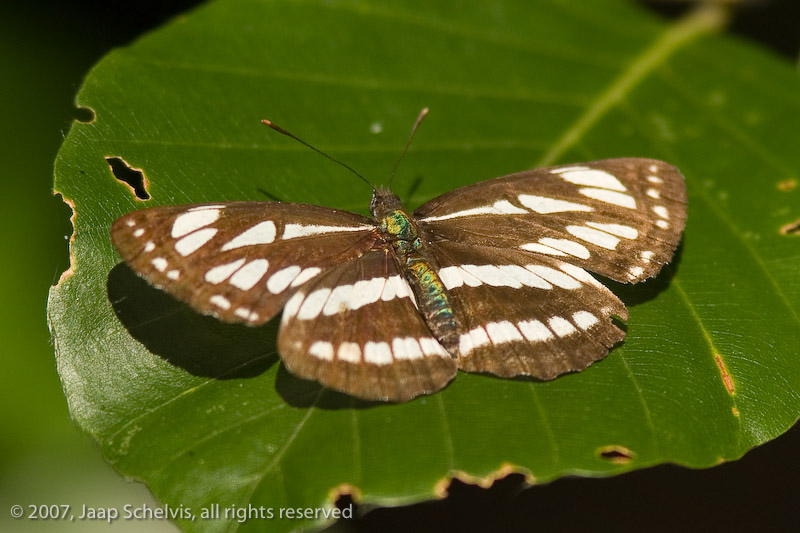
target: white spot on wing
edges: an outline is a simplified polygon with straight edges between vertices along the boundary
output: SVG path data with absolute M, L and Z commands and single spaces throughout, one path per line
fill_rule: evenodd
M 648 176 L 647 180 L 651 183 L 658 184 L 664 183 L 662 182 L 664 181 L 660 178 L 656 176 Z
M 166 274 L 168 278 L 172 280 L 176 280 L 179 279 L 180 275 L 180 271 L 178 270 L 174 269 L 169 271 Z
M 517 326 L 526 339 L 532 342 L 540 342 L 548 340 L 554 337 L 551 331 L 541 322 L 537 320 L 531 320 L 527 321 L 518 322 Z
M 567 254 L 559 250 L 544 245 L 540 243 L 527 243 L 519 246 L 522 250 L 530 251 L 540 253 L 548 255 L 559 256 L 567 256 Z
M 588 259 L 590 257 L 590 253 L 588 249 L 582 245 L 571 240 L 565 239 L 541 238 L 538 243 L 546 246 L 566 253 L 573 256 L 584 259 Z
M 578 327 L 583 330 L 587 330 L 599 322 L 598 318 L 591 313 L 587 311 L 578 311 L 573 314 L 572 317 L 573 320 Z
M 245 258 L 241 258 L 235 261 L 209 269 L 203 278 L 208 282 L 214 284 L 218 284 L 225 280 L 245 263 Z
M 158 257 L 151 260 L 151 263 L 158 271 L 163 272 L 165 271 L 168 265 L 168 263 L 166 259 L 162 257 Z
M 519 289 L 522 285 L 519 281 L 505 274 L 501 269 L 494 265 L 462 265 L 462 269 L 471 274 L 484 283 L 491 286 L 506 286 Z
M 240 247 L 267 244 L 274 242 L 276 234 L 276 227 L 273 221 L 263 221 L 251 227 L 235 237 L 231 240 L 222 246 L 221 251 L 226 251 Z
M 359 344 L 352 342 L 344 342 L 339 347 L 337 353 L 338 359 L 344 361 L 352 363 L 361 363 L 361 350 Z
M 513 278 L 523 285 L 530 287 L 545 289 L 552 289 L 552 285 L 540 277 L 528 270 L 518 265 L 502 265 L 498 267 L 505 273 Z
M 390 364 L 392 361 L 392 351 L 387 342 L 370 342 L 365 343 L 364 350 L 364 362 L 374 364 L 381 365 Z
M 523 338 L 518 329 L 510 321 L 504 321 L 500 322 L 496 322 L 488 323 L 485 328 L 492 343 L 495 344 L 500 344 L 515 341 L 522 341 Z
M 323 288 L 315 291 L 309 294 L 305 299 L 297 314 L 297 318 L 301 320 L 310 320 L 316 318 L 322 310 L 331 292 L 330 288 Z
M 643 274 L 644 270 L 642 267 L 638 266 L 633 266 L 628 269 L 629 274 L 629 278 L 633 280 L 638 278 Z
M 137 228 L 133 233 L 134 236 L 136 237 L 140 237 L 144 234 L 145 230 L 142 228 Z
M 343 284 L 335 287 L 332 291 L 322 311 L 324 315 L 329 316 L 343 312 L 344 312 L 348 309 L 354 286 L 350 284 Z
M 647 190 L 646 194 L 650 197 L 655 199 L 659 199 L 660 198 L 660 194 L 658 190 L 651 188 Z
M 176 251 L 183 256 L 188 256 L 204 245 L 215 236 L 218 230 L 215 228 L 206 228 L 194 232 L 176 242 L 175 247 Z
M 338 233 L 371 230 L 371 226 L 336 226 L 314 225 L 292 224 L 286 224 L 283 234 L 280 238 L 284 240 L 307 236 L 331 233 Z
M 353 290 L 348 303 L 350 309 L 354 310 L 366 305 L 373 303 L 379 300 L 384 289 L 387 279 L 378 277 L 367 280 L 360 280 L 353 285 Z
M 529 212 L 516 206 L 505 200 L 500 200 L 491 205 L 473 208 L 455 212 L 443 215 L 428 217 L 420 220 L 426 222 L 430 222 L 468 216 L 483 215 L 501 215 L 526 214 Z
M 611 250 L 615 249 L 619 242 L 619 239 L 605 232 L 583 226 L 567 226 L 565 229 L 571 234 L 586 242 Z
M 609 224 L 593 222 L 586 222 L 586 225 L 614 235 L 628 239 L 636 239 L 638 236 L 638 230 L 629 226 L 618 224 Z
M 269 262 L 265 259 L 255 259 L 244 266 L 233 274 L 229 281 L 230 284 L 242 290 L 249 290 L 259 282 L 267 271 Z
M 548 323 L 550 327 L 557 335 L 561 337 L 565 337 L 571 335 L 577 331 L 575 327 L 568 321 L 562 317 L 554 316 L 549 319 Z
M 653 207 L 653 211 L 660 217 L 666 219 L 670 218 L 669 217 L 669 213 L 666 207 L 659 205 Z
M 310 267 L 303 270 L 291 283 L 291 287 L 295 287 L 299 286 L 313 278 L 317 276 L 321 271 L 321 269 L 316 267 Z
M 288 320 L 296 315 L 306 295 L 298 291 L 288 300 L 284 307 L 282 319 L 284 320 Z
M 626 191 L 624 185 L 613 175 L 605 171 L 594 169 L 573 169 L 568 168 L 551 171 L 560 175 L 565 181 L 578 185 L 584 185 L 619 191 Z
M 209 302 L 219 307 L 224 310 L 228 310 L 231 305 L 228 299 L 221 295 L 214 295 L 209 298 Z
M 419 343 L 415 338 L 409 337 L 404 338 L 395 338 L 392 343 L 392 349 L 395 357 L 399 360 L 409 360 L 418 359 L 423 357 L 423 353 Z
M 654 252 L 650 251 L 641 251 L 640 256 L 641 260 L 647 263 L 651 261 L 654 256 Z
M 425 356 L 430 356 L 435 355 L 440 356 L 449 357 L 448 353 L 436 339 L 428 337 L 424 337 L 418 339 L 423 352 Z
M 592 207 L 563 200 L 546 197 L 532 195 L 520 194 L 518 198 L 522 204 L 535 212 L 541 214 L 546 214 L 560 212 L 570 212 L 574 211 L 583 212 L 589 212 L 594 211 Z
M 456 266 L 450 266 L 442 268 L 438 271 L 438 275 L 446 289 L 450 290 L 450 289 L 462 286 L 463 284 L 463 279 L 459 272 L 461 270 Z
M 663 229 L 668 229 L 669 227 L 669 223 L 664 220 L 659 220 L 655 222 L 657 226 Z
M 214 222 L 219 218 L 220 210 L 211 208 L 205 208 L 198 210 L 190 210 L 178 216 L 174 222 L 171 231 L 172 238 L 178 238 L 186 235 L 198 229 L 206 226 Z
M 239 317 L 245 320 L 253 322 L 258 319 L 258 314 L 249 310 L 251 309 L 240 307 L 234 311 L 234 315 Z
M 612 191 L 607 189 L 593 188 L 584 188 L 579 189 L 579 193 L 583 195 L 603 202 L 612 204 L 631 209 L 636 209 L 636 202 L 633 196 L 624 193 Z
M 308 351 L 310 354 L 324 360 L 332 360 L 334 351 L 333 346 L 330 342 L 322 341 L 315 341 L 310 347 Z
M 541 265 L 534 265 L 526 265 L 526 268 L 550 283 L 561 288 L 572 290 L 577 289 L 581 287 L 581 283 L 574 278 L 564 273 L 549 267 Z
M 558 267 L 572 277 L 580 281 L 599 287 L 605 287 L 588 272 L 582 268 L 566 263 L 561 263 Z
M 144 252 L 148 253 L 153 251 L 154 250 L 156 246 L 155 245 L 152 241 L 148 241 L 145 245 L 144 250 Z
M 284 291 L 289 285 L 301 272 L 301 267 L 294 265 L 282 269 L 272 274 L 267 282 L 267 287 L 270 292 L 274 294 L 278 294 Z
M 488 335 L 486 331 L 483 327 L 480 326 L 468 332 L 469 334 L 474 348 L 489 344 L 491 342 Z

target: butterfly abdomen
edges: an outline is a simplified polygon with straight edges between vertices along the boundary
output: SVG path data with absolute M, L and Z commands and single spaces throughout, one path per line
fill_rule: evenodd
M 380 217 L 380 228 L 384 238 L 391 243 L 400 267 L 414 294 L 421 314 L 430 330 L 449 353 L 456 358 L 458 354 L 459 338 L 457 318 L 454 312 L 450 296 L 445 287 L 434 266 L 426 257 L 423 241 L 416 226 L 407 213 L 400 209 L 392 209 Z

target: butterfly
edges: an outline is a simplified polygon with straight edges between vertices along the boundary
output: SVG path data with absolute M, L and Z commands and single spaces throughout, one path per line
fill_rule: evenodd
M 687 199 L 683 175 L 673 166 L 655 159 L 619 158 L 529 170 L 468 185 L 434 198 L 410 214 L 388 188 L 373 187 L 369 217 L 328 207 L 280 202 L 235 202 L 155 207 L 128 213 L 112 223 L 111 240 L 124 261 L 149 284 L 222 321 L 260 326 L 282 312 L 277 348 L 283 362 L 290 373 L 362 399 L 400 402 L 443 389 L 460 370 L 510 377 L 524 375 L 546 380 L 583 368 L 604 357 L 626 335 L 613 319 L 628 320 L 626 306 L 589 271 L 622 283 L 636 283 L 656 275 L 672 258 L 685 226 Z M 320 151 L 266 120 L 276 130 Z

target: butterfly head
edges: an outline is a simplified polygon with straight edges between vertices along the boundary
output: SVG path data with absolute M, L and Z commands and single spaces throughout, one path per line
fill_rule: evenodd
M 399 197 L 387 188 L 379 187 L 373 188 L 373 194 L 370 203 L 370 210 L 373 216 L 376 220 L 380 220 L 387 214 L 393 211 L 400 210 L 403 208 Z

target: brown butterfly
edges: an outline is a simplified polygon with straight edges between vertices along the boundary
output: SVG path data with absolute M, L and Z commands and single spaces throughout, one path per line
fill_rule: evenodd
M 226 321 L 261 326 L 283 309 L 277 350 L 291 373 L 360 398 L 403 401 L 441 389 L 461 370 L 507 376 L 525 375 L 548 380 L 568 371 L 577 371 L 604 357 L 625 334 L 610 318 L 628 319 L 625 305 L 587 270 L 620 282 L 635 283 L 656 275 L 671 258 L 684 230 L 687 197 L 683 178 L 676 168 L 657 159 L 621 158 L 530 170 L 469 185 L 439 196 L 409 214 L 390 190 L 373 187 L 371 217 L 319 206 L 277 202 L 237 202 L 158 207 L 132 212 L 113 222 L 111 239 L 124 260 L 145 280 L 199 311 Z M 299 141 L 295 136 L 266 121 L 269 126 Z

